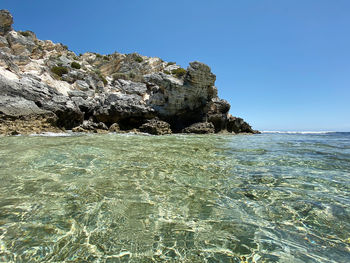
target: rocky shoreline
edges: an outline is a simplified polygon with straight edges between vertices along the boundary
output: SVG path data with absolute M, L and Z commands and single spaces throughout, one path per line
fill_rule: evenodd
M 7 10 L 0 10 L 0 134 L 6 135 L 29 134 L 47 132 L 61 132 L 67 130 L 75 132 L 117 132 L 136 131 L 159 135 L 175 133 L 189 133 L 206 134 L 223 132 L 232 134 L 243 133 L 259 133 L 241 118 L 229 115 L 230 103 L 218 97 L 215 85 L 216 77 L 208 66 L 199 62 L 192 62 L 186 70 L 172 62 L 166 62 L 156 57 L 148 57 L 137 54 L 125 54 L 115 53 L 108 55 L 89 53 L 77 55 L 62 44 L 55 44 L 49 40 L 43 41 L 38 39 L 32 31 L 16 31 L 12 29 L 13 17 Z

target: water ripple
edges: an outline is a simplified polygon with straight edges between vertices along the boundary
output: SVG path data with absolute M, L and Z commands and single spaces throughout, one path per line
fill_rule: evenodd
M 201 136 L 178 135 L 167 136 L 109 135 L 85 135 L 65 137 L 25 136 L 0 138 L 0 262 L 240 262 L 347 262 L 350 257 L 350 134 L 331 134 L 265 134 L 254 136 L 227 136 L 223 135 Z

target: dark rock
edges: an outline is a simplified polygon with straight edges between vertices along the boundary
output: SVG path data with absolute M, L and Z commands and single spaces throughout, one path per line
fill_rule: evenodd
M 118 122 L 119 124 L 123 124 L 123 126 L 131 126 L 129 127 L 122 127 L 125 129 L 130 129 L 138 127 L 146 120 L 155 117 L 155 111 L 150 107 L 140 102 L 143 98 L 135 94 L 131 95 L 125 94 L 109 94 L 107 98 L 99 105 L 95 109 L 94 113 L 94 117 L 99 121 L 109 124 Z
M 79 125 L 83 122 L 84 118 L 84 114 L 77 106 L 74 102 L 69 99 L 69 97 L 63 96 L 55 96 L 49 101 L 42 101 L 42 108 L 53 112 L 57 115 L 58 118 L 57 125 L 66 129 L 71 129 Z
M 226 100 L 222 99 L 220 99 L 216 97 L 216 98 L 211 99 L 211 100 L 208 104 L 209 107 L 208 112 L 209 113 L 222 113 L 227 114 L 230 109 L 230 105 Z
M 226 130 L 227 126 L 227 114 L 219 113 L 209 113 L 206 119 L 209 122 L 213 123 L 215 130 L 215 132 L 218 132 Z
M 225 130 L 226 130 L 227 120 L 227 115 L 230 108 L 230 104 L 225 100 L 217 98 L 213 98 L 207 105 L 207 110 L 206 108 L 207 114 L 207 121 L 211 122 L 213 123 L 215 128 L 215 132 L 219 132 Z
M 210 122 L 203 122 L 201 123 L 197 123 L 193 124 L 190 126 L 182 130 L 184 131 L 181 132 L 186 133 L 205 134 L 207 134 L 214 133 L 215 131 L 214 125 Z
M 172 132 L 170 128 L 170 124 L 164 121 L 158 120 L 160 119 L 152 119 L 143 124 L 139 129 L 141 132 L 150 133 L 148 134 L 158 135 L 171 134 Z
M 253 130 L 249 124 L 245 122 L 242 118 L 232 117 L 234 116 L 229 116 L 227 124 L 227 130 L 228 132 L 239 133 L 250 133 L 255 134 L 260 133 L 260 132 Z
M 102 122 L 98 123 L 93 122 L 88 120 L 85 120 L 82 124 L 78 126 L 73 128 L 72 131 L 75 132 L 99 132 L 99 130 L 107 131 L 108 129 L 108 127 L 103 123 Z

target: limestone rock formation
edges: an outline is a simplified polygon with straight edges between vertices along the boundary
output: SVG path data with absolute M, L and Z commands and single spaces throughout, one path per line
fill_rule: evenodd
M 256 134 L 261 132 L 252 129 L 252 127 L 241 118 L 233 117 L 234 116 L 229 116 L 227 124 L 227 130 L 228 132 L 237 133 L 249 133 Z
M 1 10 L 0 13 L 0 35 L 3 35 L 12 30 L 13 18 L 9 11 L 7 10 Z
M 28 133 L 71 129 L 82 132 L 91 132 L 108 131 L 115 132 L 139 129 L 144 132 L 155 134 L 166 134 L 174 132 L 206 133 L 227 131 L 234 133 L 256 133 L 253 129 L 240 118 L 233 117 L 229 114 L 230 106 L 228 102 L 219 98 L 215 84 L 216 77 L 208 66 L 199 62 L 192 62 L 186 70 L 172 62 L 165 62 L 159 58 L 142 56 L 136 53 L 130 54 L 122 54 L 118 53 L 103 55 L 89 52 L 78 56 L 62 44 L 39 40 L 32 31 L 16 31 L 12 29 L 13 19 L 8 10 L 0 10 L 0 134 Z
M 116 123 L 112 124 L 109 128 L 109 131 L 112 132 L 119 132 L 120 131 L 120 127 L 119 127 L 118 123 Z
M 102 122 L 98 123 L 93 122 L 88 120 L 84 120 L 82 124 L 78 126 L 73 128 L 72 131 L 75 132 L 92 132 L 99 133 L 108 131 L 108 127 L 103 123 Z
M 170 126 L 170 124 L 164 121 L 162 121 L 156 118 L 153 119 L 148 121 L 142 125 L 139 129 L 141 132 L 150 133 L 148 134 L 158 135 L 171 134 L 172 132 Z
M 195 123 L 184 129 L 183 130 L 182 132 L 185 133 L 205 134 L 207 134 L 214 133 L 215 131 L 214 125 L 210 122 L 203 122 L 201 123 Z

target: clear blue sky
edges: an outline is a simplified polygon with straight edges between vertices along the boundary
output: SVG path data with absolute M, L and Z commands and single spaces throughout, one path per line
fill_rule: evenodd
M 350 0 L 220 0 L 216 1 L 202 0 L 101 0 L 97 1 L 67 0 L 56 1 L 40 0 L 31 1 L 15 0 L 1 0 L 0 8 L 9 9 L 14 16 L 16 30 L 33 30 L 40 39 L 48 39 L 65 44 L 77 54 L 89 51 L 108 54 L 117 51 L 123 53 L 137 52 L 143 55 L 160 57 L 167 61 L 175 61 L 184 67 L 191 61 L 197 60 L 208 64 L 217 76 L 218 95 L 231 103 L 231 113 L 236 116 L 241 116 L 259 130 L 327 130 L 350 131 Z

